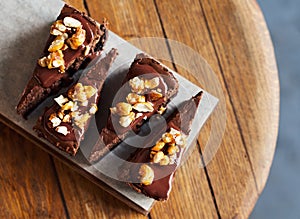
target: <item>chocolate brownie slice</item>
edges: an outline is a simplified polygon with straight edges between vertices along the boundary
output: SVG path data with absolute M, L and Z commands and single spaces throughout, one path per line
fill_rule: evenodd
M 69 89 L 66 94 L 60 96 L 54 99 L 56 103 L 51 107 L 46 109 L 43 115 L 38 120 L 34 129 L 40 137 L 46 138 L 49 142 L 72 155 L 75 155 L 88 128 L 91 119 L 97 111 L 97 106 L 102 88 L 104 82 L 110 67 L 117 55 L 116 49 L 112 49 L 106 56 L 95 64 L 85 75 L 81 76 L 80 80 Z
M 164 67 L 157 61 L 143 54 L 139 54 L 131 65 L 126 77 L 123 82 L 123 85 L 115 97 L 113 105 L 106 126 L 100 131 L 100 136 L 89 157 L 90 162 L 95 162 L 112 149 L 131 133 L 139 131 L 140 126 L 149 118 L 156 113 L 163 113 L 166 105 L 175 94 L 176 96 L 178 89 L 178 81 L 168 69 Z
M 96 56 L 102 49 L 107 37 L 107 23 L 103 22 L 101 25 L 83 13 L 70 6 L 65 4 L 60 13 L 57 19 L 52 25 L 50 30 L 50 34 L 43 52 L 37 63 L 32 76 L 27 85 L 17 106 L 17 113 L 25 117 L 41 102 L 50 95 L 56 93 L 61 87 L 69 85 L 72 81 L 72 76 L 80 67 L 83 63 L 86 64 Z
M 168 199 L 170 192 L 172 188 L 172 184 L 176 170 L 180 164 L 182 156 L 185 150 L 186 144 L 186 138 L 188 137 L 191 127 L 192 122 L 196 113 L 202 95 L 202 91 L 189 100 L 183 102 L 167 120 L 167 128 L 165 129 L 155 130 L 153 135 L 149 139 L 145 139 L 143 148 L 137 148 L 128 159 L 128 163 L 120 169 L 121 173 L 120 176 L 128 182 L 128 185 L 138 192 L 160 201 Z

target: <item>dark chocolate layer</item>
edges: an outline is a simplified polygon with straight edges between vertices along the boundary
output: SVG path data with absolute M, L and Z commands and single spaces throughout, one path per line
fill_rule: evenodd
M 87 62 L 92 60 L 102 48 L 107 37 L 107 24 L 105 23 L 101 24 L 101 25 L 83 13 L 78 11 L 74 8 L 66 4 L 65 5 L 57 19 L 58 21 L 66 17 L 72 17 L 80 21 L 86 33 L 86 38 L 83 44 L 77 50 L 67 49 L 63 51 L 66 72 L 62 73 L 56 68 L 48 69 L 37 64 L 34 70 L 33 75 L 23 92 L 21 99 L 17 107 L 17 112 L 25 117 L 27 115 L 41 102 L 50 95 L 55 93 L 64 86 L 68 86 L 72 81 L 72 75 L 79 69 L 83 62 L 87 66 Z M 48 49 L 55 36 L 50 35 L 48 39 L 41 57 L 47 56 L 49 54 Z M 84 53 L 87 47 L 91 48 L 87 54 Z
M 143 112 L 141 116 L 132 121 L 128 127 L 123 127 L 118 123 L 119 117 L 110 113 L 106 127 L 101 130 L 99 139 L 93 149 L 89 158 L 90 162 L 95 162 L 105 155 L 109 151 L 111 150 L 127 136 L 131 131 L 138 132 L 141 125 L 149 118 L 153 115 L 158 112 L 159 108 L 166 105 L 175 94 L 176 96 L 178 89 L 178 82 L 171 72 L 169 71 L 158 62 L 154 59 L 150 58 L 143 54 L 139 54 L 131 65 L 131 66 L 127 75 L 123 82 L 122 90 L 118 93 L 118 97 L 115 98 L 115 102 L 124 101 L 126 97 L 130 92 L 130 88 L 128 82 L 135 77 L 142 77 L 146 79 L 150 80 L 156 77 L 160 78 L 159 79 L 159 84 L 157 88 L 161 91 L 162 97 L 158 99 L 151 102 L 154 109 L 152 112 Z M 149 94 L 146 93 L 145 96 L 148 101 L 149 98 Z
M 161 165 L 158 163 L 153 163 L 151 159 L 151 154 L 152 146 L 154 146 L 156 141 L 159 140 L 164 131 L 163 129 L 162 131 L 158 131 L 152 135 L 152 139 L 147 139 L 144 143 L 144 147 L 136 150 L 127 161 L 133 163 L 142 164 L 140 165 L 129 165 L 125 169 L 121 169 L 122 173 L 120 175 L 127 180 L 133 182 L 139 181 L 139 167 L 143 164 L 147 164 L 153 170 L 154 174 L 154 178 L 153 182 L 149 185 L 145 185 L 141 183 L 128 183 L 128 185 L 137 191 L 157 200 L 167 200 L 169 196 L 170 192 L 172 188 L 172 184 L 176 170 L 180 163 L 183 154 L 186 148 L 179 147 L 179 151 L 177 151 L 175 161 L 171 164 L 165 165 Z M 197 110 L 198 105 L 202 95 L 202 91 L 196 95 L 196 96 L 189 100 L 182 103 L 174 113 L 168 118 L 167 127 L 167 131 L 170 131 L 171 128 L 184 133 L 185 135 L 189 134 L 192 122 Z
M 67 135 L 60 134 L 53 128 L 52 124 L 49 120 L 51 114 L 56 113 L 62 108 L 56 103 L 51 107 L 46 109 L 44 113 L 38 120 L 36 125 L 34 129 L 38 134 L 39 136 L 44 138 L 54 145 L 70 154 L 75 155 L 86 132 L 88 128 L 90 121 L 92 117 L 90 117 L 83 127 L 79 127 L 74 124 L 74 122 L 68 123 L 63 122 L 59 125 L 67 127 L 68 133 Z M 96 94 L 91 97 L 88 101 L 87 106 L 79 106 L 76 111 L 82 113 L 88 111 L 90 106 L 93 104 L 97 105 L 100 95 L 101 90 L 109 69 L 111 65 L 115 59 L 117 55 L 116 49 L 112 49 L 106 56 L 97 63 L 83 76 L 80 79 L 74 86 L 72 86 L 64 96 L 67 96 L 68 92 L 73 89 L 76 84 L 80 83 L 84 86 L 91 86 L 97 89 Z

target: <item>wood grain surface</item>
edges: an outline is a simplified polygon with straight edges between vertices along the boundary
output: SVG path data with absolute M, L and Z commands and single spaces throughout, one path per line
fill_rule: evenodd
M 182 0 L 164 1 L 148 0 L 143 1 L 135 0 L 68 0 L 66 2 L 87 13 L 100 22 L 105 16 L 109 21 L 111 30 L 127 40 L 144 37 L 157 37 L 175 40 L 185 44 L 201 55 L 206 60 L 215 73 L 224 96 L 224 105 L 226 109 L 226 128 L 219 148 L 213 160 L 204 168 L 199 168 L 208 158 L 202 155 L 212 130 L 211 121 L 219 119 L 215 113 L 202 130 L 196 146 L 188 160 L 177 172 L 170 198 L 167 202 L 156 203 L 149 215 L 144 216 L 136 212 L 57 160 L 48 155 L 4 125 L 0 124 L 0 145 L 1 149 L 0 160 L 0 218 L 28 218 L 38 217 L 43 218 L 201 218 L 248 218 L 267 180 L 275 149 L 278 127 L 279 105 L 279 84 L 272 43 L 262 14 L 255 0 Z M 188 78 L 189 74 L 182 66 L 175 64 L 190 58 L 182 51 L 177 51 L 167 42 L 158 48 L 148 42 L 140 46 L 144 51 L 158 50 L 175 63 L 163 62 Z M 201 86 L 195 77 L 190 80 Z M 212 88 L 203 86 L 204 89 L 213 92 Z

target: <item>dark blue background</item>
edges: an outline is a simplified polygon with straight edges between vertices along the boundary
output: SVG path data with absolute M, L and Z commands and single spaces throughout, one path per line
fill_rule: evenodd
M 278 219 L 293 219 L 300 218 L 300 66 L 300 0 L 257 0 L 261 7 L 268 25 L 274 46 L 277 60 L 281 89 L 280 102 L 280 122 L 279 135 L 276 152 L 268 181 L 266 186 L 250 218 L 261 219 L 267 218 Z

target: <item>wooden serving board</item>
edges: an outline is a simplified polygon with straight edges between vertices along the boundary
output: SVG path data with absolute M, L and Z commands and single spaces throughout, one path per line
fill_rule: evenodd
M 273 157 L 277 138 L 279 111 L 279 84 L 275 58 L 271 39 L 261 11 L 255 0 L 174 0 L 170 1 L 144 0 L 66 0 L 69 3 L 100 21 L 105 17 L 109 20 L 112 31 L 155 57 L 168 57 L 166 65 L 175 70 L 198 86 L 203 88 L 220 100 L 216 109 L 200 133 L 197 146 L 190 157 L 178 171 L 169 202 L 155 204 L 150 213 L 149 218 L 247 218 L 251 212 L 266 183 Z M 135 212 L 63 164 L 58 159 L 54 159 L 11 129 L 2 124 L 0 128 L 0 217 L 7 218 L 15 217 L 92 218 L 147 218 Z M 10 50 L 21 45 L 28 48 L 19 50 L 16 56 L 8 56 L 0 61 L 1 77 L 12 69 L 16 69 L 18 74 L 12 76 L 11 81 L 18 80 L 19 74 L 26 74 L 28 78 L 31 72 L 24 72 L 24 69 L 32 69 L 36 58 L 39 54 L 38 48 L 43 45 L 50 24 L 49 17 L 55 18 L 57 12 L 51 8 L 39 14 L 38 19 L 27 18 L 36 31 L 24 32 L 12 39 L 6 33 L 1 39 L 1 54 L 11 54 Z M 5 26 L 1 22 L 0 33 L 5 33 L 23 19 L 16 16 L 23 11 L 27 11 L 41 3 L 41 12 L 49 6 L 49 0 L 13 1 L 0 1 L 1 13 L 7 15 L 11 25 Z M 217 78 L 208 78 L 204 80 L 198 77 L 192 77 L 190 73 L 200 70 L 196 64 L 186 68 L 181 64 L 190 62 L 191 56 L 183 50 L 170 46 L 170 42 L 164 39 L 171 39 L 189 46 L 191 50 L 201 55 L 211 67 Z M 221 134 L 224 127 L 220 119 L 219 106 L 225 106 L 226 111 L 224 135 L 215 144 L 220 146 L 209 164 L 204 153 L 213 133 Z M 149 41 L 141 43 L 132 39 L 154 37 L 163 38 L 164 43 L 157 47 Z M 5 91 L 5 97 L 14 90 L 10 83 L 0 84 Z M 219 81 L 221 93 L 214 87 L 204 81 Z M 62 4 L 53 0 L 50 6 Z M 20 65 L 15 60 L 26 60 Z M 204 162 L 208 163 L 204 168 L 200 168 Z M 17 101 L 18 96 L 14 96 L 12 101 Z M 37 50 L 31 49 L 33 43 Z M 23 87 L 27 80 L 22 80 Z M 37 36 L 33 41 L 31 36 Z M 9 61 L 15 64 L 9 66 Z M 2 21 L 8 18 L 1 17 Z

